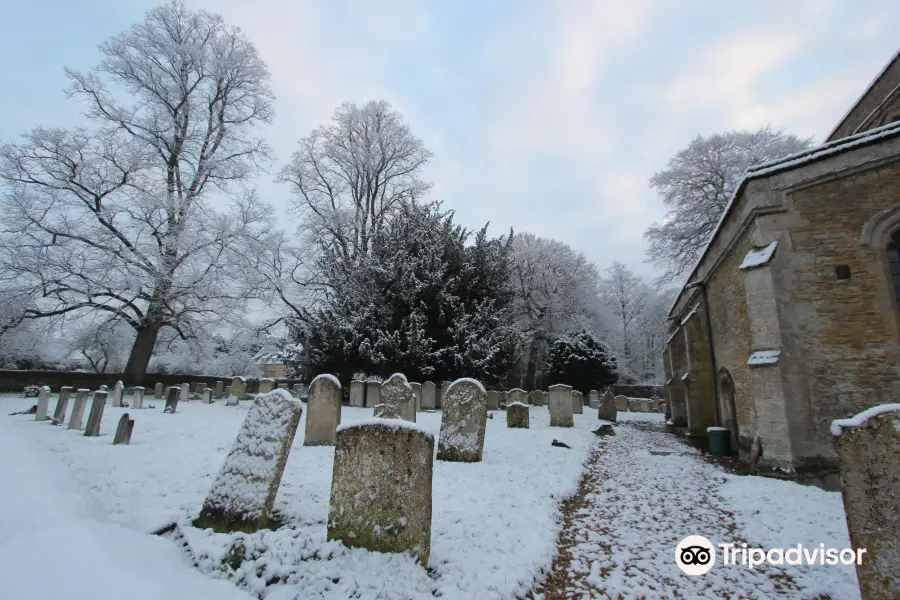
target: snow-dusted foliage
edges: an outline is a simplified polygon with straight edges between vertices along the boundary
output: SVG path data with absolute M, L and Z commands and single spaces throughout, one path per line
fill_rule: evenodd
M 149 11 L 143 21 L 100 45 L 102 62 L 89 72 L 67 71 L 70 95 L 84 102 L 89 127 L 71 129 L 37 128 L 25 134 L 19 143 L 0 145 L 0 184 L 2 191 L 3 233 L 0 237 L 0 262 L 3 287 L 22 298 L 41 298 L 26 308 L 26 319 L 92 313 L 126 322 L 137 334 L 124 372 L 129 379 L 141 380 L 161 330 L 169 329 L 188 339 L 206 326 L 240 312 L 245 300 L 258 292 L 245 286 L 233 267 L 242 263 L 246 249 L 242 241 L 271 226 L 271 210 L 239 185 L 254 175 L 268 151 L 264 141 L 253 136 L 253 128 L 272 119 L 269 73 L 253 46 L 238 29 L 228 26 L 217 14 L 189 10 L 177 0 Z
M 661 196 L 669 212 L 664 219 L 648 228 L 644 235 L 649 243 L 648 261 L 666 270 L 660 280 L 668 283 L 686 275 L 712 234 L 726 205 L 745 171 L 751 166 L 786 156 L 810 147 L 812 139 L 801 139 L 782 130 L 774 130 L 767 126 L 755 131 L 733 131 L 697 137 L 669 161 L 666 168 L 654 174 L 648 183 Z
M 570 386 L 574 389 L 586 393 L 592 389 L 598 389 L 616 382 L 618 377 L 616 359 L 594 334 L 587 330 L 583 329 L 577 332 L 558 338 L 551 345 L 548 358 L 548 372 L 553 380 Z
M 442 380 L 465 374 L 489 380 L 499 378 L 509 363 L 518 335 L 510 310 L 512 295 L 509 283 L 509 237 L 488 239 L 485 228 L 473 234 L 453 222 L 452 212 L 442 211 L 439 203 L 404 203 L 390 220 L 370 238 L 368 254 L 359 257 L 356 265 L 349 269 L 340 244 L 325 250 L 320 269 L 330 288 L 328 297 L 306 322 L 293 320 L 295 335 L 306 351 L 303 361 L 296 365 L 302 376 L 323 372 L 338 373 L 348 381 L 357 370 L 386 376 L 394 372 L 403 372 L 412 380 Z

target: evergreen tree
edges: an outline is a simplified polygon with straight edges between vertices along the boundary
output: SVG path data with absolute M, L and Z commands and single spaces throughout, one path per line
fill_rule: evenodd
M 550 347 L 548 358 L 548 370 L 552 383 L 563 383 L 586 394 L 592 389 L 600 389 L 616 382 L 618 378 L 616 359 L 599 339 L 585 328 L 571 334 L 557 338 Z

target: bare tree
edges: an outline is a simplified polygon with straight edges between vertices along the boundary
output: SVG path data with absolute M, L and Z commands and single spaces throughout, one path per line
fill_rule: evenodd
M 252 136 L 254 126 L 271 120 L 273 113 L 268 71 L 253 46 L 238 29 L 226 25 L 218 14 L 187 10 L 181 1 L 151 9 L 143 21 L 99 46 L 105 59 L 90 72 L 65 71 L 71 82 L 68 94 L 83 101 L 95 129 L 34 129 L 19 143 L 0 146 L 0 181 L 3 185 L 3 230 L 0 246 L 4 283 L 23 295 L 38 299 L 24 314 L 31 319 L 89 311 L 104 313 L 129 324 L 137 334 L 123 375 L 133 383 L 141 382 L 161 329 L 173 328 L 181 338 L 191 337 L 201 327 L 240 308 L 253 291 L 233 283 L 227 270 L 242 250 L 240 242 L 264 224 L 267 212 L 239 185 L 253 175 L 269 152 L 263 140 Z
M 371 101 L 361 107 L 351 103 L 345 103 L 335 110 L 330 124 L 319 127 L 301 141 L 291 160 L 281 171 L 279 180 L 290 184 L 294 195 L 293 207 L 302 219 L 301 228 L 304 238 L 320 249 L 333 250 L 349 268 L 356 264 L 359 257 L 369 253 L 372 241 L 387 219 L 398 210 L 402 203 L 418 199 L 432 187 L 418 177 L 432 155 L 386 101 Z
M 650 226 L 643 235 L 649 243 L 648 261 L 665 271 L 657 283 L 669 283 L 687 274 L 711 236 L 727 204 L 745 171 L 753 165 L 772 160 L 806 149 L 812 144 L 812 138 L 801 139 L 782 130 L 773 130 L 767 126 L 755 131 L 736 131 L 696 137 L 686 148 L 678 152 L 668 163 L 666 168 L 654 174 L 648 183 L 662 198 L 669 212 L 663 220 Z
M 645 282 L 628 269 L 624 264 L 614 261 L 606 271 L 607 275 L 601 280 L 601 296 L 610 308 L 615 322 L 616 330 L 615 344 L 618 357 L 619 372 L 623 375 L 633 378 L 637 375 L 636 370 L 635 326 L 645 310 L 650 290 Z

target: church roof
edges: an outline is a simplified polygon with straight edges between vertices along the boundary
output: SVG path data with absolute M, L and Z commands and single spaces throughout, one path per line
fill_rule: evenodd
M 859 129 L 872 115 L 876 111 L 896 92 L 899 86 L 895 87 L 883 98 L 876 98 L 881 101 L 874 111 L 868 111 L 862 109 L 862 105 L 868 96 L 875 91 L 876 87 L 900 59 L 900 51 L 899 49 L 869 84 L 835 126 L 826 138 L 826 141 L 832 141 L 837 138 L 838 133 L 852 118 L 861 122 L 856 127 L 848 132 L 851 134 L 857 133 Z M 863 112 L 858 114 L 859 110 L 863 110 Z M 890 86 L 889 80 L 886 85 Z

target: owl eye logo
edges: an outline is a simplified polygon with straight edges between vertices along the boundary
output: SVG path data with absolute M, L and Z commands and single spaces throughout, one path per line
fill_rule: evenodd
M 715 565 L 715 551 L 711 542 L 706 538 L 702 536 L 688 536 L 677 545 L 675 553 L 676 564 L 682 572 L 691 576 L 702 575 L 708 572 Z
M 681 554 L 680 556 L 681 562 L 687 565 L 706 565 L 711 559 L 710 549 L 700 546 L 691 546 L 681 549 Z

